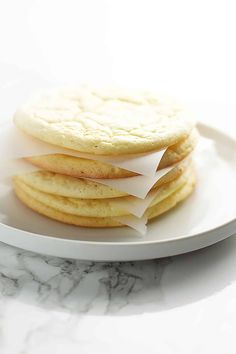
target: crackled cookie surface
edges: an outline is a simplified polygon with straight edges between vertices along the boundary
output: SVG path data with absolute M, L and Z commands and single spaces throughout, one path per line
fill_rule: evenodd
M 115 89 L 101 90 L 82 87 L 78 89 L 49 91 L 32 99 L 15 113 L 14 120 L 17 126 L 28 134 L 49 143 L 82 152 L 105 155 L 117 155 L 146 152 L 160 149 L 175 144 L 188 137 L 194 125 L 189 112 L 170 99 L 147 91 L 130 91 Z

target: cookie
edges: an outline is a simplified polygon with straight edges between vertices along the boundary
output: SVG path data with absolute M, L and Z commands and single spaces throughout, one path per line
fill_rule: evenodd
M 130 196 L 118 198 L 100 199 L 84 199 L 64 197 L 43 192 L 32 187 L 24 183 L 18 177 L 14 177 L 14 182 L 16 190 L 21 190 L 34 199 L 60 212 L 68 214 L 89 217 L 106 217 L 125 216 L 130 214 L 120 203 L 134 199 L 134 197 Z M 151 204 L 151 206 L 157 204 L 183 186 L 194 174 L 192 165 L 178 178 L 156 189 L 157 194 Z
M 18 180 L 33 188 L 37 189 L 43 192 L 61 196 L 68 197 L 84 199 L 96 199 L 115 198 L 120 197 L 127 196 L 127 193 L 118 190 L 110 186 L 109 186 L 82 178 L 77 178 L 64 175 L 47 171 L 36 171 L 36 172 L 24 174 L 18 176 Z M 172 181 L 179 177 L 186 169 L 190 162 L 190 158 L 182 161 L 177 165 L 170 171 L 159 180 L 156 183 L 153 188 L 159 187 L 164 184 Z
M 33 198 L 23 190 L 16 185 L 15 191 L 19 199 L 26 205 L 33 210 L 41 214 L 57 221 L 72 225 L 86 227 L 92 227 L 96 228 L 105 227 L 103 228 L 112 227 L 119 227 L 123 225 L 110 217 L 99 218 L 97 217 L 85 217 L 71 214 L 67 214 L 59 211 Z M 192 177 L 180 188 L 175 192 L 168 197 L 152 207 L 147 210 L 146 214 L 149 220 L 155 218 L 160 215 L 175 207 L 179 203 L 185 199 L 190 195 L 194 188 L 195 182 L 195 178 L 193 174 Z
M 107 179 L 132 177 L 138 175 L 136 173 L 103 163 L 103 162 L 59 154 L 49 154 L 51 155 L 36 156 L 27 158 L 26 160 L 41 169 L 53 172 L 78 178 L 84 177 L 100 179 L 101 178 Z M 158 167 L 160 169 L 170 166 L 182 160 L 193 151 L 196 145 L 198 137 L 198 133 L 196 129 L 194 129 L 188 138 L 172 146 L 167 149 Z
M 104 155 L 120 155 L 136 153 L 144 153 L 161 149 L 175 144 L 188 137 L 194 125 L 191 115 L 188 111 L 173 100 L 162 95 L 146 91 L 114 89 L 101 89 L 82 87 L 74 90 L 54 90 L 46 92 L 34 98 L 17 110 L 14 116 L 14 123 L 26 133 L 48 143 L 86 153 Z

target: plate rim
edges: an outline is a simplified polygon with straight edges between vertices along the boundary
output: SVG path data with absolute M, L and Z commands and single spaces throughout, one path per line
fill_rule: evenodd
M 197 233 L 189 234 L 181 236 L 177 238 L 169 238 L 166 240 L 147 240 L 143 239 L 139 241 L 123 241 L 119 242 L 103 241 L 80 240 L 78 239 L 70 239 L 63 237 L 58 237 L 31 232 L 14 227 L 0 222 L 0 228 L 4 228 L 14 232 L 20 232 L 32 237 L 38 236 L 45 239 L 62 243 L 66 242 L 71 244 L 101 247 L 105 246 L 134 247 L 146 247 L 146 246 L 162 244 L 183 241 L 191 238 L 192 240 L 194 239 L 213 232 L 218 232 L 236 221 L 236 214 L 233 218 L 228 221 L 213 228 Z M 209 124 L 198 122 L 197 127 L 201 130 L 206 130 L 211 132 L 216 135 L 220 135 L 222 138 L 227 140 L 236 147 L 236 139 L 229 134 L 216 128 Z

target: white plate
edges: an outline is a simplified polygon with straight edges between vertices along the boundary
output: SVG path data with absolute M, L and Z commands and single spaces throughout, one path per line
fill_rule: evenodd
M 41 216 L 28 209 L 18 201 L 12 192 L 3 187 L 0 188 L 0 195 L 1 199 L 0 210 L 0 240 L 8 244 L 36 252 L 55 256 L 98 261 L 121 261 L 157 258 L 183 253 L 208 246 L 230 236 L 236 232 L 236 193 L 235 189 L 236 173 L 236 141 L 216 130 L 207 126 L 200 124 L 199 129 L 202 136 L 214 140 L 216 148 L 206 155 L 206 160 L 201 161 L 197 166 L 198 180 L 195 192 L 183 203 L 176 208 L 149 224 L 147 235 L 142 237 L 134 231 L 126 227 L 114 229 L 89 229 L 65 225 Z

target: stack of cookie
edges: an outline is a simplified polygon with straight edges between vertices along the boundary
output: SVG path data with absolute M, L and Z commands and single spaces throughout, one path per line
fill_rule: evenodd
M 27 157 L 27 161 L 38 167 L 41 171 L 15 176 L 14 181 L 15 191 L 20 200 L 29 207 L 39 213 L 62 222 L 79 226 L 90 227 L 112 227 L 123 226 L 122 217 L 130 217 L 129 209 L 122 206 L 136 198 L 117 188 L 104 184 L 105 179 L 117 181 L 124 178 L 132 184 L 137 173 L 100 161 L 97 157 L 102 156 L 128 159 L 135 156 L 147 156 L 155 151 L 166 149 L 160 163 L 155 167 L 159 171 L 168 168 L 167 172 L 153 185 L 150 192 L 154 195 L 144 214 L 145 218 L 149 220 L 165 212 L 187 197 L 193 189 L 195 182 L 195 176 L 190 154 L 197 143 L 197 132 L 194 124 L 188 112 L 171 99 L 148 92 L 133 92 L 114 89 L 102 90 L 83 87 L 78 89 L 49 91 L 36 97 L 19 109 L 14 116 L 14 121 L 18 128 L 27 134 L 46 143 L 67 149 L 67 154 L 55 154 Z M 92 158 L 83 158 L 74 156 L 75 151 L 87 154 Z

